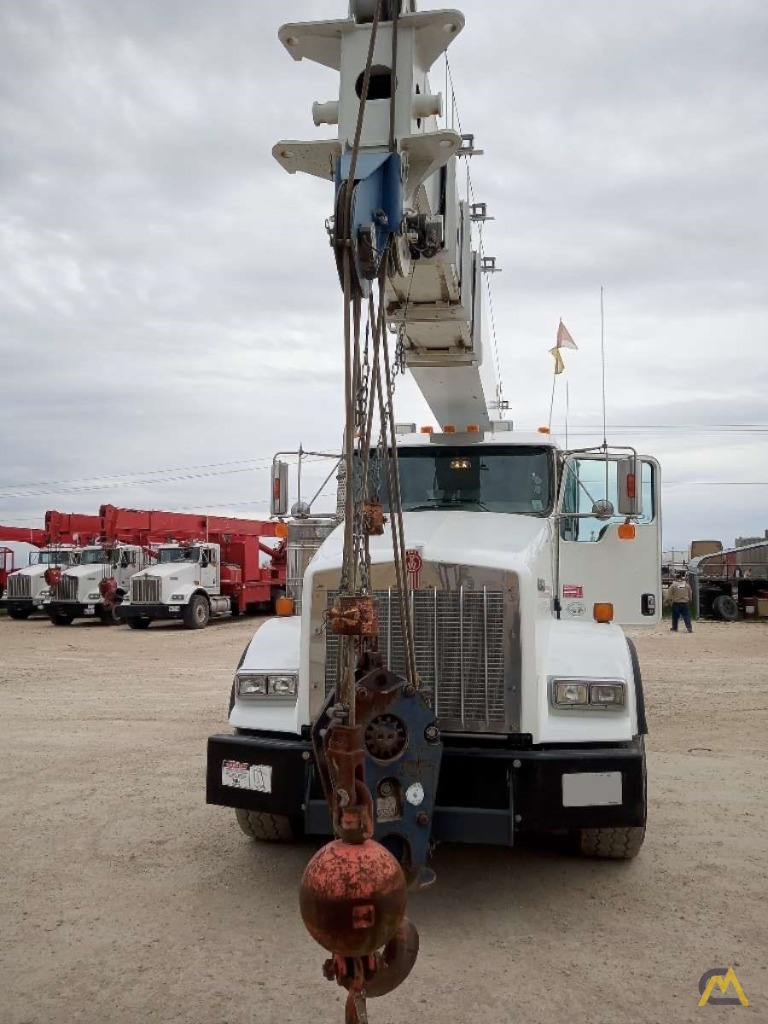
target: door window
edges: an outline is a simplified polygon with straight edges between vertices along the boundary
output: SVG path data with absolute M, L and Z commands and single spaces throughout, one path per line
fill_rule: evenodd
M 566 459 L 563 469 L 560 530 L 562 539 L 596 544 L 602 539 L 610 525 L 624 522 L 626 517 L 618 513 L 618 459 L 610 458 L 575 456 Z M 649 524 L 655 517 L 655 498 L 651 463 L 641 461 L 642 515 L 632 520 L 640 524 Z M 613 507 L 613 514 L 608 516 L 594 513 L 606 508 L 606 501 Z M 575 519 L 575 514 L 584 517 Z

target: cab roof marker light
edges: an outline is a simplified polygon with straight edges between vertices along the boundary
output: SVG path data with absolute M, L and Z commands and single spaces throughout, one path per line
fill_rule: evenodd
M 479 424 L 470 424 L 466 426 L 466 433 L 479 433 L 481 432 Z
M 447 434 L 451 432 L 451 434 L 456 432 L 456 427 L 452 424 L 447 424 L 443 426 L 443 432 Z
M 551 434 L 551 430 L 549 427 L 545 426 L 540 426 L 537 431 L 538 433 L 547 435 Z
M 434 428 L 431 426 L 422 426 L 420 429 L 420 433 L 425 434 L 430 434 L 434 433 Z

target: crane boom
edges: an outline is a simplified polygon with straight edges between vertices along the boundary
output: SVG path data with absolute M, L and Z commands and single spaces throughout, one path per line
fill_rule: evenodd
M 455 130 L 438 126 L 445 98 L 431 90 L 428 72 L 464 27 L 464 16 L 456 10 L 417 12 L 414 0 L 384 0 L 382 21 L 374 23 L 375 0 L 352 0 L 348 19 L 284 25 L 278 36 L 294 60 L 308 59 L 339 71 L 339 99 L 313 104 L 314 124 L 338 126 L 337 138 L 311 142 L 281 141 L 272 150 L 276 159 L 289 173 L 303 172 L 335 181 L 337 206 L 329 227 L 339 260 L 344 244 L 353 247 L 357 294 L 365 295 L 384 267 L 387 326 L 401 337 L 404 361 L 439 423 L 490 425 L 494 384 L 483 380 L 493 374 L 483 367 L 482 308 L 483 261 L 471 240 L 472 203 L 459 197 L 457 182 L 458 159 L 469 159 L 474 147 Z M 358 126 L 364 69 L 373 51 L 365 111 Z M 348 225 L 343 207 L 350 173 L 354 189 Z

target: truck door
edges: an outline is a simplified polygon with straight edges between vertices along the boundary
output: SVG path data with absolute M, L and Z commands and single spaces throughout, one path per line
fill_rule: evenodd
M 557 571 L 558 589 L 563 618 L 592 618 L 594 603 L 612 603 L 614 608 L 614 621 L 624 625 L 652 624 L 659 620 L 661 612 L 661 558 L 660 471 L 657 461 L 647 457 L 638 458 L 639 480 L 630 486 L 640 486 L 642 509 L 640 515 L 628 517 L 618 511 L 622 506 L 618 481 L 626 488 L 626 456 L 594 453 L 570 453 L 564 460 L 559 502 Z
M 210 546 L 204 546 L 201 552 L 201 582 L 203 587 L 207 590 L 213 593 L 217 593 L 219 580 L 218 573 L 218 553 L 217 548 Z

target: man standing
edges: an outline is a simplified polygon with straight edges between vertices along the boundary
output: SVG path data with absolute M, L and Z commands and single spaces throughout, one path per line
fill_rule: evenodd
M 686 580 L 685 572 L 678 572 L 668 590 L 668 598 L 671 602 L 672 610 L 672 622 L 671 631 L 677 632 L 680 618 L 682 618 L 688 632 L 692 633 L 692 628 L 689 607 L 689 603 L 692 599 L 692 591 Z

